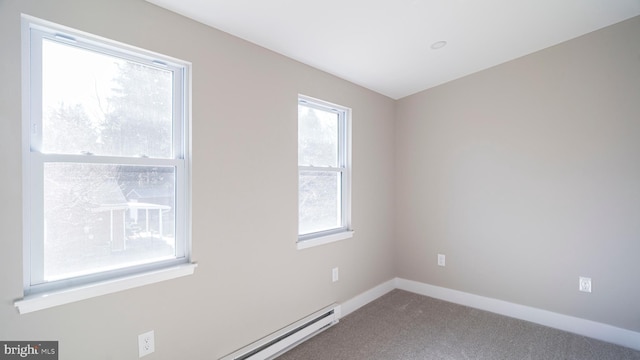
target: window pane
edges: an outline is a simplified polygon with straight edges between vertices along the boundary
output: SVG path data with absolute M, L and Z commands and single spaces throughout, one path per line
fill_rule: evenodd
M 169 70 L 157 68 L 105 54 L 50 40 L 44 39 L 42 49 L 42 152 L 49 153 L 78 154 L 88 152 L 100 155 L 172 158 L 172 93 L 173 73 Z
M 299 121 L 298 128 L 298 149 L 299 165 L 328 166 L 338 167 L 338 138 L 339 118 L 337 113 L 329 111 L 320 110 L 302 105 L 298 106 L 298 117 Z
M 165 167 L 83 164 L 46 163 L 44 169 L 44 280 L 49 281 L 78 276 L 166 259 L 175 258 L 175 167 Z
M 340 186 L 341 180 L 341 173 L 335 172 L 319 172 L 301 171 L 299 178 L 299 234 L 305 234 L 342 227 L 341 200 Z

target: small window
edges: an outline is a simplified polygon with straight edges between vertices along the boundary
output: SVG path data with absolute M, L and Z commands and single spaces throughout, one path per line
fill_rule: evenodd
M 299 179 L 299 244 L 326 238 L 339 239 L 350 233 L 350 154 L 349 109 L 314 99 L 300 96 L 298 106 L 298 157 Z
M 188 78 L 189 64 L 183 62 L 49 24 L 25 22 L 25 114 L 24 118 L 25 212 L 25 294 L 45 292 L 162 269 L 189 262 L 189 209 Z

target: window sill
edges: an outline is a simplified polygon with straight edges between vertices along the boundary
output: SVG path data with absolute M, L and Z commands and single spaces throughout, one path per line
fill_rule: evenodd
M 311 239 L 297 242 L 297 249 L 299 250 L 309 248 L 326 244 L 346 239 L 353 237 L 354 231 L 349 229 L 348 231 L 332 234 Z
M 136 275 L 91 284 L 73 288 L 36 294 L 14 302 L 20 314 L 24 314 L 61 305 L 104 295 L 159 282 L 193 274 L 197 263 L 190 263 L 169 268 Z

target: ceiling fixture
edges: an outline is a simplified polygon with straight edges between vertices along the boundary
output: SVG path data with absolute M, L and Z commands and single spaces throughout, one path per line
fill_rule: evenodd
M 446 46 L 447 45 L 447 41 L 437 41 L 430 45 L 431 49 L 436 50 L 440 49 Z

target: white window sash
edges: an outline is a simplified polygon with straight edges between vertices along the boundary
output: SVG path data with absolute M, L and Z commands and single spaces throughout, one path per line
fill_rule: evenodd
M 43 295 L 64 292 L 67 288 L 107 282 L 132 276 L 144 277 L 145 273 L 156 274 L 160 270 L 190 263 L 190 157 L 190 63 L 91 35 L 29 16 L 22 15 L 23 99 L 23 184 L 24 280 L 24 295 L 35 294 Z M 84 279 L 70 278 L 48 284 L 44 282 L 44 230 L 43 226 L 44 212 L 44 165 L 51 162 L 175 167 L 175 255 L 173 259 L 89 275 Z M 149 66 L 171 71 L 173 75 L 173 97 L 172 155 L 168 158 L 158 158 L 69 154 L 41 154 L 42 142 L 42 45 L 43 39 L 70 44 L 79 48 L 112 56 Z M 136 282 L 140 284 L 164 277 L 152 276 L 148 280 Z
M 339 192 L 341 208 L 339 209 L 341 217 L 341 226 L 336 228 L 332 228 L 310 233 L 298 234 L 298 248 L 300 249 L 323 244 L 351 237 L 353 233 L 351 226 L 351 149 L 350 136 L 351 132 L 350 109 L 320 100 L 305 96 L 299 95 L 299 104 L 303 106 L 319 110 L 332 112 L 338 115 L 338 167 L 299 165 L 298 167 L 299 177 L 302 172 L 333 172 L 341 174 L 341 182 Z

